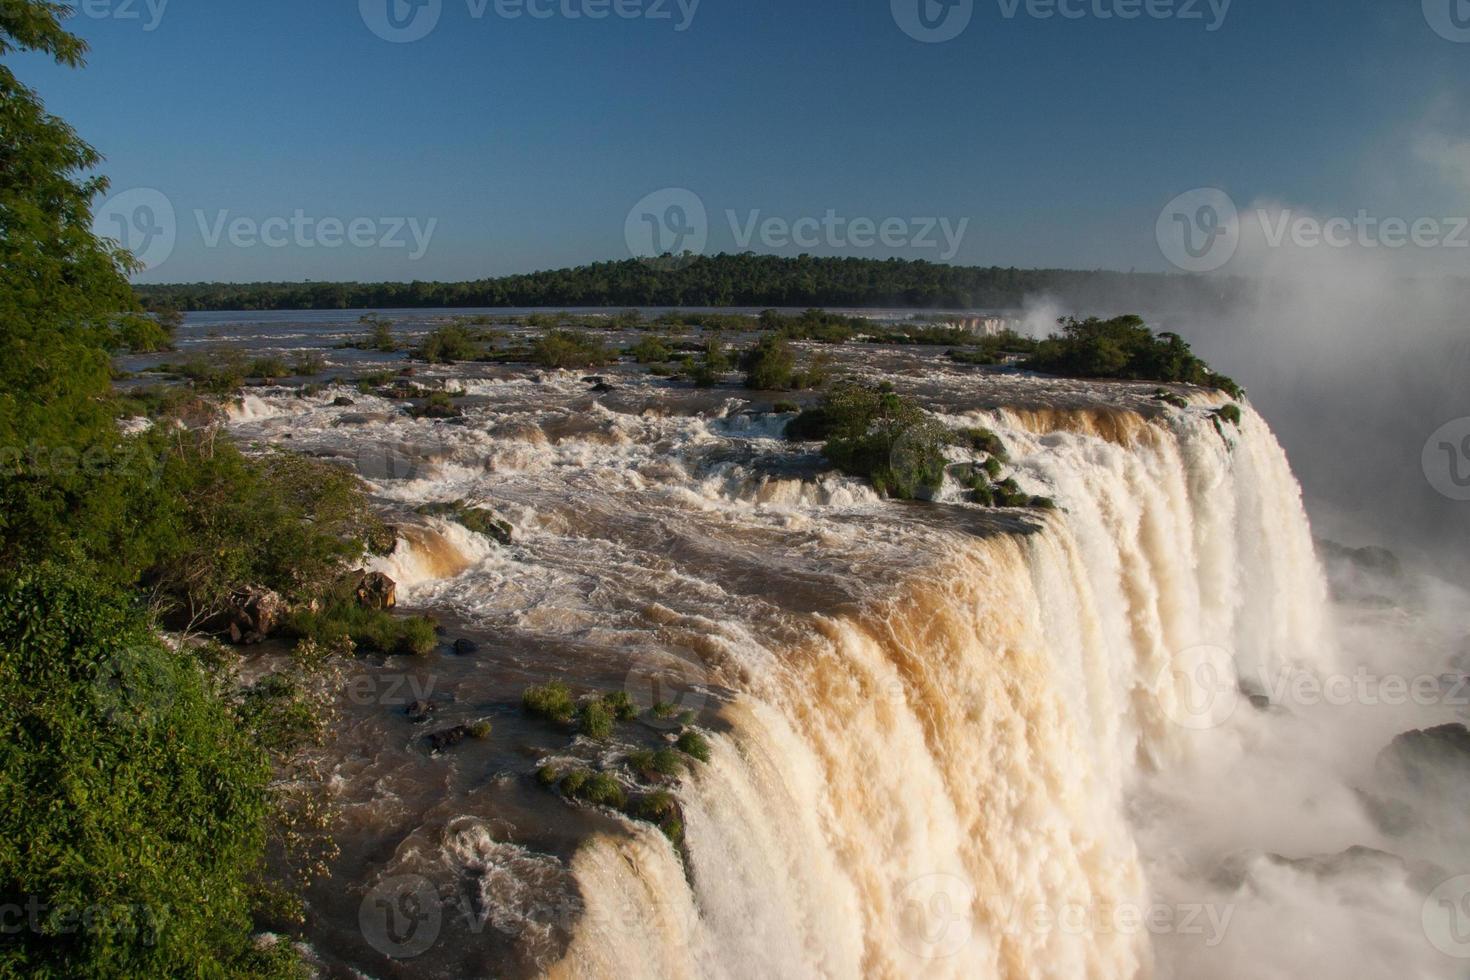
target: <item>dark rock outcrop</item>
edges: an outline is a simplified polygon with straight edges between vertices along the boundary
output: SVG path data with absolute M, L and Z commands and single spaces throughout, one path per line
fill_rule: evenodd
M 276 592 L 267 589 L 251 587 L 237 591 L 230 598 L 227 612 L 228 622 L 227 628 L 231 642 L 238 645 L 250 645 L 262 642 L 279 629 L 284 622 L 288 611 L 284 599 Z
M 439 752 L 457 745 L 472 735 L 469 726 L 461 725 L 430 734 L 427 738 L 431 751 Z

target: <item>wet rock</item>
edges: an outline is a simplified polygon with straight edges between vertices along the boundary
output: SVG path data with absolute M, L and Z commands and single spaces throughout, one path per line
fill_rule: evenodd
M 1464 724 L 1452 723 L 1433 728 L 1402 733 L 1380 754 L 1377 763 L 1380 773 L 1405 780 L 1412 785 L 1422 787 L 1447 779 L 1462 783 L 1470 780 L 1470 731 Z
M 355 586 L 354 593 L 358 603 L 364 608 L 376 610 L 393 609 L 396 605 L 396 583 L 382 572 L 365 573 Z
M 424 515 L 445 518 L 459 523 L 470 531 L 488 536 L 502 545 L 509 546 L 513 543 L 514 527 L 489 509 L 471 506 L 464 501 L 456 501 L 448 504 L 440 503 L 425 505 L 417 508 L 417 513 Z
M 607 383 L 605 377 L 601 376 L 586 376 L 581 379 L 583 383 L 594 385 Z
M 247 588 L 236 592 L 230 597 L 228 612 L 228 632 L 232 643 L 239 645 L 250 645 L 262 642 L 280 628 L 287 614 L 287 605 L 279 594 L 271 590 L 259 588 Z
M 355 405 L 355 401 L 349 397 L 343 396 L 338 396 L 332 403 L 334 407 L 351 407 Z
M 471 735 L 471 729 L 463 724 L 452 728 L 429 734 L 427 738 L 431 751 L 438 752 L 458 745 Z
M 603 382 L 594 386 L 591 390 L 595 393 L 609 393 L 617 390 L 615 387 L 605 382 Z
M 399 376 L 410 378 L 415 376 L 417 372 L 415 368 L 411 366 L 402 369 L 398 372 Z
M 425 700 L 417 700 L 408 706 L 405 712 L 410 721 L 416 724 L 427 722 L 438 707 L 433 703 Z
M 476 654 L 479 649 L 479 645 L 475 642 L 466 638 L 455 639 L 453 646 L 454 654 L 462 656 L 468 656 Z

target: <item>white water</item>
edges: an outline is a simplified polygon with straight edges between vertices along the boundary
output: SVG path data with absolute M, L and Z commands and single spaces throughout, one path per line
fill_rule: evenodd
M 504 400 L 465 427 L 432 427 L 431 464 L 379 489 L 399 504 L 465 498 L 494 501 L 517 525 L 517 547 L 507 553 L 456 526 L 430 521 L 380 564 L 410 596 L 538 635 L 568 636 L 601 648 L 693 659 L 693 701 L 705 701 L 708 680 L 735 693 L 722 708 L 711 760 L 681 782 L 688 861 L 647 824 L 585 842 L 570 864 L 585 906 L 557 977 L 1290 977 L 1325 965 L 1330 976 L 1446 976 L 1455 967 L 1426 942 L 1419 920 L 1424 887 L 1393 867 L 1314 874 L 1270 860 L 1334 854 L 1356 844 L 1391 849 L 1354 794 L 1374 756 L 1396 732 L 1444 718 L 1252 707 L 1236 686 L 1345 669 L 1297 483 L 1268 426 L 1248 409 L 1239 428 L 1210 421 L 1207 400 L 1147 421 L 1139 412 L 1094 408 L 955 412 L 946 421 L 995 428 L 1009 447 L 1022 488 L 1058 501 L 1036 533 L 977 535 L 922 522 L 848 479 L 770 476 L 751 457 L 792 455 L 772 417 L 585 409 L 577 380 L 554 375 L 545 382 L 468 382 L 479 396 Z M 296 446 L 338 448 L 337 409 L 277 398 L 236 417 L 246 434 L 271 437 L 291 425 Z M 794 613 L 726 580 L 758 567 L 766 590 L 816 576 L 854 599 L 821 613 Z M 366 397 L 357 408 L 385 415 L 352 431 L 386 443 L 424 442 L 425 427 Z M 1036 381 L 1001 377 L 1021 402 L 1036 401 Z M 1076 399 L 1080 386 L 1060 383 L 1055 400 Z M 1383 638 L 1368 629 L 1352 655 Z M 1430 847 L 1407 857 L 1443 861 Z
M 1046 419 L 1004 413 L 992 418 L 1029 481 L 1055 495 L 1063 509 L 1037 536 L 955 540 L 948 560 L 884 604 L 849 619 L 813 619 L 811 643 L 782 657 L 783 667 L 757 679 L 731 709 L 712 764 L 683 786 L 692 888 L 685 886 L 674 850 L 643 838 L 631 844 L 602 840 L 577 862 L 590 914 L 562 968 L 570 976 L 779 976 L 1128 977 L 1151 974 L 1154 958 L 1149 930 L 1116 926 L 1115 912 L 1185 901 L 1151 891 L 1125 810 L 1132 787 L 1158 769 L 1187 766 L 1201 739 L 1228 743 L 1239 735 L 1230 725 L 1194 732 L 1192 647 L 1229 649 L 1244 670 L 1260 665 L 1329 666 L 1324 587 L 1295 480 L 1264 423 L 1249 411 L 1240 432 L 1179 415 L 1168 429 L 1130 417 Z M 640 929 L 603 927 L 628 920 L 625 907 L 639 908 Z

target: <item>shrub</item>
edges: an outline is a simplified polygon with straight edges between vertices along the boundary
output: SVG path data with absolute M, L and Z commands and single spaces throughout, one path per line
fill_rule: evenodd
M 469 732 L 472 737 L 479 740 L 487 739 L 491 736 L 493 729 L 491 722 L 482 719 L 472 723 L 469 727 Z
M 532 358 L 535 363 L 550 369 L 571 369 L 603 366 L 613 359 L 611 353 L 595 338 L 581 331 L 554 328 L 535 340 L 532 350 Z
M 479 354 L 479 347 L 472 336 L 463 326 L 456 324 L 447 324 L 432 331 L 423 341 L 417 352 L 419 358 L 430 363 L 443 364 L 472 360 Z
M 582 706 L 578 716 L 579 730 L 588 737 L 601 741 L 609 739 L 613 731 L 614 713 L 607 703 L 600 699 L 586 701 Z
M 1059 321 L 1062 330 L 1040 343 L 1024 366 L 1030 370 L 1071 377 L 1128 379 L 1192 384 L 1224 391 L 1238 400 L 1244 396 L 1240 387 L 1228 377 L 1215 373 L 1193 353 L 1189 345 L 1177 334 L 1166 332 L 1155 335 L 1140 317 L 1130 315 L 1104 320 L 1094 317 L 1084 320 L 1065 318 Z
M 789 343 L 782 337 L 775 335 L 767 335 L 743 355 L 741 365 L 747 374 L 745 382 L 746 387 L 754 390 L 769 391 L 788 390 L 792 385 L 792 378 L 795 368 L 795 355 Z
M 636 719 L 638 713 L 637 708 L 628 694 L 623 691 L 616 691 L 603 696 L 603 702 L 611 709 L 618 720 L 627 721 Z
M 539 784 L 546 788 L 554 787 L 562 778 L 562 773 L 558 768 L 549 764 L 541 766 L 537 771 L 536 777 Z
M 394 335 L 392 322 L 385 318 L 369 314 L 360 318 L 359 322 L 363 324 L 369 328 L 367 336 L 357 345 L 363 349 L 374 350 L 382 352 L 394 352 L 398 350 L 398 344 Z
M 290 370 L 291 374 L 297 377 L 307 377 L 321 375 L 326 369 L 327 363 L 324 357 L 316 352 L 308 351 L 300 354 L 292 364 Z
M 576 798 L 580 795 L 588 782 L 592 777 L 591 771 L 586 769 L 576 769 L 564 776 L 561 781 L 561 789 L 567 796 Z
M 37 928 L 11 929 L 0 947 L 0 975 L 68 978 L 74 976 L 285 975 L 289 947 L 266 962 L 250 943 L 272 803 L 269 760 L 255 733 L 215 694 L 213 685 L 190 656 L 170 651 L 156 640 L 136 605 L 100 590 L 92 573 L 39 566 L 0 581 L 0 726 L 8 734 L 0 743 L 0 894 L 45 903 Z M 74 916 L 95 911 L 99 928 L 76 928 Z
M 1002 440 L 994 433 L 987 429 L 977 427 L 958 430 L 955 433 L 955 442 L 979 452 L 983 452 L 1003 463 L 1007 462 L 1009 458 L 1006 448 Z
M 669 777 L 677 775 L 681 769 L 681 759 L 676 751 L 666 748 L 656 750 L 640 750 L 630 753 L 627 761 L 631 770 L 641 778 L 648 780 L 657 777 Z
M 673 352 L 661 338 L 654 336 L 647 336 L 643 338 L 628 351 L 639 364 L 648 364 L 666 362 L 673 358 Z
M 614 777 L 606 773 L 596 773 L 587 778 L 581 786 L 577 797 L 588 803 L 618 809 L 623 808 L 627 802 L 626 792 Z
M 558 681 L 553 681 L 544 685 L 530 687 L 523 694 L 523 705 L 526 711 L 534 715 L 562 724 L 570 723 L 577 712 L 569 691 L 566 685 Z
M 791 414 L 800 413 L 801 409 L 799 405 L 795 402 L 787 400 L 783 400 L 775 403 L 773 407 L 773 412 L 779 414 Z
M 1233 403 L 1226 405 L 1212 413 L 1213 417 L 1219 421 L 1229 423 L 1239 427 L 1242 422 L 1242 414 L 1239 406 Z
M 657 702 L 648 710 L 651 716 L 658 719 L 665 719 L 672 718 L 677 712 L 677 706 L 669 702 Z
M 247 367 L 245 372 L 248 377 L 272 379 L 285 377 L 289 376 L 291 372 L 284 359 L 276 355 L 270 355 L 252 360 Z
M 673 844 L 681 843 L 683 835 L 683 826 L 677 801 L 671 793 L 661 790 L 646 796 L 638 802 L 634 814 L 639 819 L 657 825 Z
M 463 414 L 462 410 L 457 406 L 449 393 L 441 390 L 436 390 L 429 393 L 423 405 L 413 410 L 412 414 L 417 418 L 442 419 L 458 418 Z
M 900 499 L 912 499 L 934 493 L 942 486 L 946 465 L 944 451 L 951 434 L 912 402 L 896 394 L 849 383 L 837 386 L 822 402 L 820 424 L 829 436 L 823 450 L 830 461 L 843 472 L 868 479 L 878 493 Z
M 318 612 L 302 609 L 292 614 L 286 625 L 287 635 L 310 639 L 317 643 L 328 644 L 345 636 L 361 651 L 389 655 L 395 654 L 425 656 L 438 646 L 438 635 L 433 621 L 422 617 L 398 617 L 384 610 L 366 609 L 349 600 L 337 600 Z
M 684 732 L 680 735 L 676 744 L 679 750 L 699 761 L 707 763 L 711 756 L 709 741 L 700 733 L 690 730 Z

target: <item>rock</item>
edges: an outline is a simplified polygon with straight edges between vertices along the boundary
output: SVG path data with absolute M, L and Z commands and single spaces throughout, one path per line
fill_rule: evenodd
M 1470 778 L 1470 731 L 1464 724 L 1452 723 L 1428 729 L 1411 731 L 1398 735 L 1376 760 L 1379 770 L 1387 774 L 1401 777 L 1414 786 L 1425 787 L 1444 781 L 1463 783 Z
M 343 396 L 338 396 L 332 403 L 334 407 L 351 407 L 355 405 L 355 401 L 349 397 Z
M 366 573 L 357 584 L 354 591 L 358 604 L 367 609 L 380 610 L 393 609 L 396 605 L 396 583 L 387 575 L 378 572 Z
M 440 517 L 456 521 L 470 531 L 488 536 L 505 546 L 511 545 L 513 541 L 514 529 L 510 523 L 502 519 L 489 509 L 470 506 L 463 500 L 450 504 L 440 503 L 424 505 L 416 509 L 418 514 Z
M 600 384 L 604 384 L 607 380 L 602 376 L 586 376 L 581 379 L 583 383 L 595 385 Z
M 463 724 L 455 727 L 430 734 L 428 740 L 432 752 L 438 752 L 459 744 L 471 735 L 471 729 Z
M 473 655 L 478 652 L 479 648 L 478 644 L 471 640 L 466 638 L 455 639 L 453 649 L 456 655 L 465 656 Z
M 418 724 L 428 721 L 437 707 L 434 703 L 423 700 L 417 700 L 408 706 L 405 713 L 411 722 Z
M 228 617 L 228 629 L 231 642 L 238 645 L 251 645 L 261 642 L 279 629 L 287 614 L 286 603 L 279 594 L 271 590 L 256 588 L 248 588 L 235 592 L 229 600 Z
M 595 385 L 591 390 L 595 393 L 609 393 L 617 390 L 615 387 L 605 382 L 602 382 Z
M 397 374 L 402 377 L 414 377 L 417 373 L 415 368 L 411 366 L 401 369 Z

